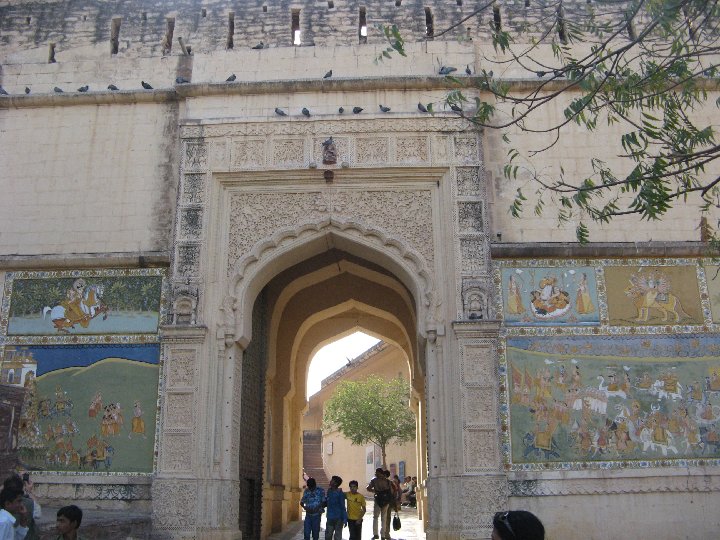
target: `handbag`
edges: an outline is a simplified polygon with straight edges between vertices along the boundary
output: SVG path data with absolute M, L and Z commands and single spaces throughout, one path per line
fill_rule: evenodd
M 396 512 L 393 518 L 392 524 L 394 532 L 395 531 L 397 531 L 401 529 L 401 521 L 399 516 L 397 512 Z

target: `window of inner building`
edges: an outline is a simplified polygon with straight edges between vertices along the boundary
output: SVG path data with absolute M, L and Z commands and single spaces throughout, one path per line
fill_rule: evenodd
M 292 18 L 291 27 L 294 45 L 301 45 L 300 17 L 300 9 L 292 9 Z

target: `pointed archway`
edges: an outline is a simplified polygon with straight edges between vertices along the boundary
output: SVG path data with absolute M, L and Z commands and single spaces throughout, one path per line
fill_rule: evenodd
M 392 248 L 378 234 L 357 243 L 346 230 L 328 225 L 301 239 L 292 236 L 291 245 L 283 244 L 271 255 L 266 251 L 237 265 L 233 283 L 236 313 L 234 343 L 245 346 L 241 358 L 244 384 L 262 385 L 263 392 L 252 392 L 246 387 L 235 399 L 242 412 L 242 426 L 263 426 L 262 472 L 256 463 L 250 472 L 258 478 L 248 478 L 248 455 L 238 455 L 241 465 L 241 507 L 253 509 L 254 518 L 239 525 L 246 535 L 261 538 L 280 530 L 291 521 L 299 518 L 299 500 L 301 493 L 301 415 L 306 406 L 305 381 L 310 360 L 317 349 L 338 336 L 358 329 L 387 341 L 402 351 L 409 364 L 413 397 L 412 406 L 417 416 L 417 469 L 424 478 L 426 469 L 424 396 L 425 392 L 423 360 L 425 324 L 418 324 L 419 313 L 426 314 L 432 293 L 431 284 L 419 258 L 396 243 Z M 248 412 L 256 411 L 254 420 Z M 244 429 L 243 440 L 249 434 Z

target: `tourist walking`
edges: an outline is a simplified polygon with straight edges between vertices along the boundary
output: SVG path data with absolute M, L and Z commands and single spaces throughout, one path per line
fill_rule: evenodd
M 349 484 L 350 492 L 346 493 L 348 525 L 350 540 L 361 540 L 363 518 L 366 512 L 366 504 L 365 497 L 357 492 L 359 485 L 357 480 L 351 480 Z
M 391 484 L 388 478 L 382 468 L 377 468 L 375 472 L 375 477 L 371 479 L 366 489 L 374 495 L 373 526 L 373 540 L 380 538 L 379 533 L 383 539 L 390 539 L 389 525 L 390 507 L 393 499 Z M 378 531 L 378 518 L 380 518 L 380 531 Z
M 302 496 L 300 504 L 305 511 L 304 530 L 304 540 L 309 540 L 312 533 L 312 540 L 318 540 L 319 536 L 321 516 L 323 512 L 323 507 L 325 500 L 325 494 L 323 489 L 317 486 L 315 479 L 311 477 L 307 479 L 307 487 Z
M 348 518 L 346 508 L 346 499 L 345 494 L 340 487 L 342 480 L 339 476 L 333 475 L 331 478 L 329 487 L 326 494 L 326 508 L 327 510 L 326 517 L 325 540 L 332 540 L 334 535 L 334 540 L 342 540 L 342 529 L 348 524 Z

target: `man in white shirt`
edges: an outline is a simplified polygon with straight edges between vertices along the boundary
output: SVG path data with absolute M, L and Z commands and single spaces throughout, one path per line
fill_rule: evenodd
M 27 517 L 25 508 L 23 504 L 23 494 L 22 490 L 15 487 L 4 487 L 0 493 L 0 540 L 23 540 L 28 532 L 28 528 L 24 526 Z

